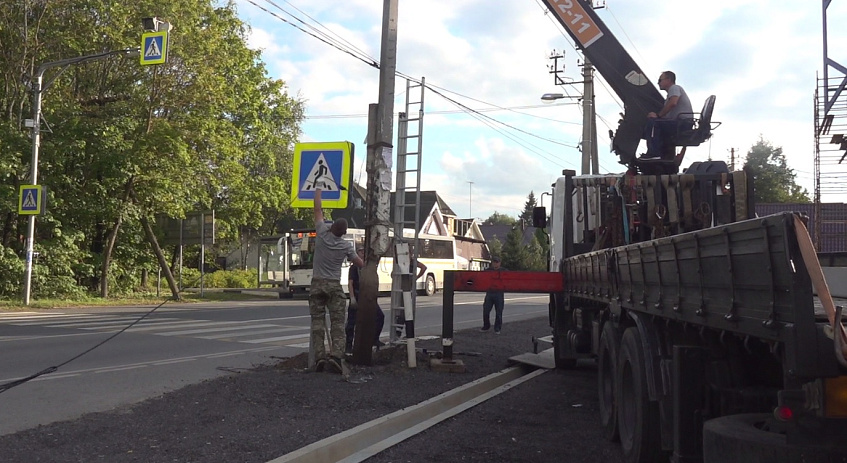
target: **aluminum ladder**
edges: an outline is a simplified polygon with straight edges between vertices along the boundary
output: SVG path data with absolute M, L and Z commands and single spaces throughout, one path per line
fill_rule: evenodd
M 414 315 L 416 284 L 414 276 L 418 270 L 410 264 L 417 261 L 417 244 L 420 227 L 420 195 L 425 79 L 422 77 L 419 83 L 406 79 L 406 92 L 405 111 L 399 114 L 398 131 L 395 205 L 393 213 L 394 225 L 394 264 L 392 270 L 392 280 L 390 322 L 390 342 L 397 342 L 405 331 L 407 338 L 414 338 Z M 414 102 L 413 96 L 419 98 Z

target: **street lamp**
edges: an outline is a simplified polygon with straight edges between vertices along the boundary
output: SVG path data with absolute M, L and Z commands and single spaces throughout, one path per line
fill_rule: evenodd
M 37 69 L 30 84 L 33 101 L 33 112 L 32 119 L 27 121 L 25 125 L 31 127 L 32 153 L 30 180 L 31 185 L 38 185 L 38 163 L 40 140 L 40 130 L 42 107 L 42 95 L 52 84 L 57 76 L 44 82 L 44 74 L 50 69 L 59 67 L 63 69 L 69 66 L 107 58 L 118 55 L 132 56 L 140 52 L 140 48 L 127 48 L 119 50 L 108 51 L 91 55 L 80 56 L 52 62 L 42 63 Z M 32 214 L 28 219 L 25 262 L 25 270 L 23 286 L 23 305 L 29 305 L 31 300 L 32 266 L 33 262 L 36 221 L 36 215 Z M 170 28 L 169 24 L 154 18 L 145 18 L 142 22 L 144 28 L 153 27 L 157 29 L 163 24 Z
M 580 98 L 579 96 L 575 96 L 565 95 L 561 93 L 546 93 L 541 96 L 542 101 L 554 101 L 559 99 L 570 98 Z

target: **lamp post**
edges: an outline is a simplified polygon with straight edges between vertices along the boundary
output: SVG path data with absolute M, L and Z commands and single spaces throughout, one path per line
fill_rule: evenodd
M 120 50 L 112 51 L 66 59 L 53 62 L 44 63 L 39 66 L 31 84 L 33 95 L 33 116 L 31 122 L 32 134 L 32 154 L 30 180 L 32 185 L 38 185 L 38 161 L 40 141 L 40 130 L 42 99 L 42 95 L 52 84 L 57 76 L 44 83 L 44 74 L 49 69 L 57 67 L 66 67 L 72 65 L 105 58 L 115 55 L 129 55 L 139 52 L 139 48 L 129 48 Z M 31 300 L 32 263 L 34 250 L 36 215 L 29 215 L 26 247 L 26 254 L 23 296 L 24 305 L 29 305 Z
M 472 211 L 472 186 L 475 182 L 469 181 L 465 182 L 469 184 L 469 218 L 473 218 Z

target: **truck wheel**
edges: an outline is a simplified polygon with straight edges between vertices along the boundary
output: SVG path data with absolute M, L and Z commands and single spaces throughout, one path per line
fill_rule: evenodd
M 787 444 L 785 434 L 779 431 L 779 424 L 771 414 L 742 414 L 719 417 L 705 422 L 703 428 L 703 443 L 704 463 L 747 463 L 753 461 L 766 461 L 770 463 L 783 463 L 809 461 L 824 463 L 843 462 L 847 456 L 844 448 L 800 447 Z
M 658 404 L 650 402 L 648 396 L 646 374 L 644 366 L 642 342 L 636 327 L 630 327 L 623 333 L 616 368 L 615 384 L 618 430 L 625 463 L 645 463 L 662 461 L 662 455 Z
M 619 442 L 619 437 L 617 422 L 617 410 L 615 406 L 615 384 L 616 366 L 619 349 L 619 341 L 616 331 L 608 321 L 603 328 L 599 343 L 599 349 L 597 355 L 599 404 L 601 423 L 604 429 L 604 436 L 608 441 Z
M 563 369 L 567 370 L 574 369 L 577 363 L 577 359 L 573 358 L 561 358 L 560 353 L 562 348 L 561 343 L 567 341 L 563 337 L 554 334 L 553 339 L 554 355 L 555 365 L 557 369 Z
M 436 292 L 436 283 L 434 275 L 427 275 L 424 288 L 424 294 L 427 296 L 433 296 Z

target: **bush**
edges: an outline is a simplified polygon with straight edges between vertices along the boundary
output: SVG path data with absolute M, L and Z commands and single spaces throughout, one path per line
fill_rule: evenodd
M 21 296 L 22 285 L 25 269 L 24 260 L 19 257 L 13 249 L 0 245 L 0 298 L 13 299 Z
M 203 274 L 203 288 L 255 288 L 257 285 L 257 269 L 249 269 L 247 270 L 220 270 L 210 273 Z M 182 281 L 183 287 L 200 287 L 200 273 L 198 269 L 190 268 L 183 268 Z

